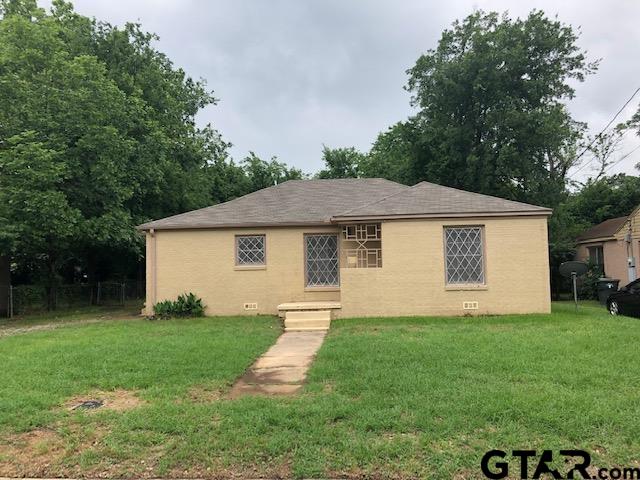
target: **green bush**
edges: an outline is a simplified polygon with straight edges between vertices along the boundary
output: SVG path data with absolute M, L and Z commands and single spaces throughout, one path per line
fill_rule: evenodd
M 160 318 L 183 317 L 199 317 L 204 315 L 204 305 L 201 299 L 192 293 L 181 294 L 175 301 L 170 300 L 166 300 L 159 302 L 154 305 L 154 312 L 155 316 Z
M 594 263 L 589 259 L 587 262 L 589 268 L 585 276 L 581 278 L 581 283 L 579 287 L 579 297 L 583 299 L 598 299 L 597 290 L 597 286 L 598 280 L 604 276 L 604 273 L 601 266 Z

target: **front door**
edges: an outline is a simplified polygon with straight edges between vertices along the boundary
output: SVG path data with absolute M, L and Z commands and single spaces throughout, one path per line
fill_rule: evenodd
M 338 236 L 335 234 L 305 234 L 305 286 L 310 288 L 319 287 L 339 287 L 339 269 Z

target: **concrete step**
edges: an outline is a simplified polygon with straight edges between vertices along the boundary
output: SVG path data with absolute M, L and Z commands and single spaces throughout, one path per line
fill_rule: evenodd
M 290 311 L 319 310 L 324 310 L 341 309 L 341 303 L 333 301 L 321 301 L 319 302 L 291 302 L 279 304 L 277 308 L 279 312 L 283 315 L 286 311 Z
M 312 328 L 315 329 L 322 329 L 327 330 L 330 326 L 330 321 L 326 320 L 320 320 L 316 321 L 308 320 L 301 321 L 297 320 L 285 320 L 285 330 L 306 329 Z
M 285 330 L 288 331 L 298 330 L 302 331 L 317 330 L 328 330 L 330 326 L 331 316 L 331 310 L 316 310 L 314 311 L 287 311 L 285 315 Z
M 287 311 L 285 315 L 285 320 L 331 320 L 331 310 L 310 310 L 308 311 Z
M 323 327 L 286 327 L 286 325 L 284 331 L 287 332 L 307 332 L 318 331 L 322 331 L 326 332 L 329 328 L 329 326 Z

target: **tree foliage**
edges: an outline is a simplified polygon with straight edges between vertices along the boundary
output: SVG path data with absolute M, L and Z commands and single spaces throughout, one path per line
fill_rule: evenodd
M 353 147 L 339 148 L 330 148 L 323 145 L 322 158 L 326 167 L 317 174 L 317 178 L 324 179 L 349 178 L 357 178 L 363 176 L 361 170 L 363 160 L 366 156 Z
M 91 273 L 105 256 L 129 257 L 134 267 L 142 251 L 142 240 L 134 228 L 139 223 L 233 198 L 270 183 L 301 176 L 300 172 L 275 161 L 263 162 L 252 155 L 243 167 L 235 164 L 227 155 L 229 145 L 212 126 L 197 127 L 195 117 L 199 110 L 217 102 L 203 80 L 193 80 L 154 47 L 155 35 L 144 32 L 139 24 L 129 23 L 121 28 L 76 14 L 70 3 L 55 0 L 49 12 L 39 8 L 34 0 L 1 0 L 0 5 L 0 206 L 0 253 L 26 259 L 22 266 L 45 268 L 47 282 L 52 282 L 64 263 L 73 262 Z
M 417 132 L 413 121 L 410 119 L 404 122 L 399 122 L 379 134 L 368 154 L 363 158 L 360 168 L 364 177 L 371 177 L 384 178 L 401 183 L 410 184 L 417 183 L 416 177 L 412 173 L 412 163 L 418 149 Z
M 303 179 L 303 174 L 301 170 L 294 168 L 290 168 L 285 164 L 277 161 L 277 157 L 272 157 L 270 161 L 266 161 L 259 158 L 254 152 L 251 152 L 242 162 L 242 167 L 248 179 L 248 184 L 247 191 L 253 191 L 279 184 L 288 180 Z
M 443 33 L 436 49 L 423 54 L 409 71 L 408 90 L 413 93 L 412 102 L 419 110 L 414 120 L 418 133 L 418 150 L 413 162 L 413 172 L 416 180 L 430 180 L 447 185 L 524 201 L 534 201 L 552 206 L 558 203 L 565 188 L 566 174 L 575 161 L 575 148 L 585 126 L 572 119 L 563 101 L 573 97 L 574 90 L 569 81 L 581 81 L 598 67 L 595 63 L 589 63 L 576 44 L 577 35 L 572 27 L 548 18 L 540 11 L 532 11 L 526 19 L 512 19 L 505 15 L 480 12 L 472 14 Z

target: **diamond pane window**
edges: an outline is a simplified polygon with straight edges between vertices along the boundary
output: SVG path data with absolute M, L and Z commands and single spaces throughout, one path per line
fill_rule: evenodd
M 445 258 L 446 280 L 447 284 L 482 284 L 485 282 L 484 267 L 484 257 L 482 227 L 448 227 L 444 229 L 445 237 Z
M 339 286 L 339 280 L 338 235 L 314 234 L 305 235 L 305 253 L 306 287 Z
M 241 266 L 244 265 L 265 265 L 265 235 L 244 235 L 236 237 L 236 264 Z

